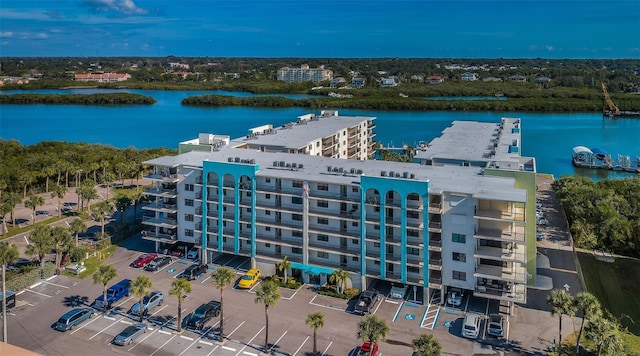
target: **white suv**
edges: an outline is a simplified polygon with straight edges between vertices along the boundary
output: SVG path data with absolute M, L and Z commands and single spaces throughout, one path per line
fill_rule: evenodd
M 477 314 L 471 313 L 467 313 L 464 318 L 462 330 L 462 336 L 472 339 L 476 339 L 479 335 L 481 322 L 481 316 Z

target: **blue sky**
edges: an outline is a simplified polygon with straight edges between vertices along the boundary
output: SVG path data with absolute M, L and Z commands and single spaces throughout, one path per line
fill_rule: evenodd
M 146 56 L 275 57 L 423 57 L 504 58 L 640 58 L 640 0 L 537 0 L 458 1 L 354 0 L 276 0 L 3 0 L 0 4 L 0 56 Z

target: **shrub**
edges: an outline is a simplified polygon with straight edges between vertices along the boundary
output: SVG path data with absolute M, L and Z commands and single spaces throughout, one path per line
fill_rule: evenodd
M 350 300 L 358 296 L 360 292 L 358 288 L 349 288 L 345 290 L 344 294 L 340 294 L 338 293 L 335 285 L 327 285 L 320 288 L 319 294 L 344 299 Z
M 74 263 L 77 262 L 81 261 L 85 256 L 86 252 L 84 248 L 78 247 L 73 247 L 68 251 L 69 260 Z

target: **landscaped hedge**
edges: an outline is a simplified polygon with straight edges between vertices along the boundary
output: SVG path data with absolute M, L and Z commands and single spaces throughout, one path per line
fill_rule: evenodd
M 343 294 L 338 293 L 335 285 L 328 285 L 323 287 L 319 290 L 319 294 L 349 300 L 354 299 L 360 294 L 360 290 L 356 288 L 346 288 Z
M 41 278 L 47 278 L 53 276 L 55 273 L 55 264 L 51 263 L 45 263 L 42 269 L 38 268 L 33 269 L 28 272 L 21 274 L 15 276 L 9 280 L 6 281 L 6 286 L 7 290 L 11 290 L 15 292 L 21 291 L 31 285 L 35 284 L 36 282 L 41 281 Z M 43 271 L 42 277 L 41 275 L 41 271 Z
M 277 281 L 277 282 L 280 288 L 281 287 L 295 290 L 299 289 L 302 285 L 302 283 L 290 277 L 287 278 L 287 283 L 285 284 L 283 280 L 283 277 L 277 276 L 272 276 L 271 278 Z

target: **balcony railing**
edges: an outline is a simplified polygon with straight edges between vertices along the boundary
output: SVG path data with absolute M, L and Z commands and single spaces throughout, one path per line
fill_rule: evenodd
M 494 220 L 519 221 L 524 221 L 525 217 L 524 213 L 516 212 L 518 211 L 500 210 L 476 209 L 474 215 L 475 218 L 486 218 Z
M 475 287 L 473 295 L 490 299 L 509 301 L 520 303 L 526 303 L 526 285 L 522 284 L 505 284 L 507 285 L 495 284 L 491 285 L 482 283 L 478 283 Z
M 482 265 L 476 266 L 475 270 L 474 277 L 479 278 L 483 278 L 500 280 L 510 282 L 526 283 L 527 278 L 526 269 L 521 265 L 516 263 L 505 267 Z
M 508 243 L 504 248 L 500 247 L 478 246 L 474 254 L 474 257 L 479 258 L 484 258 L 497 260 L 517 262 L 522 263 L 526 263 L 526 246 L 523 244 L 518 244 Z
M 440 202 L 430 202 L 429 205 L 429 212 L 432 213 L 441 214 L 442 212 L 442 203 Z
M 142 209 L 145 210 L 157 211 L 175 213 L 177 210 L 177 205 L 175 204 L 168 204 L 156 202 L 157 203 L 153 203 L 143 206 Z
M 143 217 L 142 223 L 146 225 L 148 225 L 160 227 L 164 228 L 175 229 L 177 226 L 177 220 L 173 219 L 164 219 L 152 217 Z
M 164 197 L 169 198 L 176 198 L 177 196 L 177 189 L 152 188 L 154 189 L 151 189 L 147 190 L 144 192 L 148 195 Z
M 493 240 L 502 240 L 520 242 L 525 242 L 525 237 L 524 228 L 516 226 L 512 230 L 511 228 L 502 230 L 498 229 L 485 228 L 481 227 L 477 228 L 474 233 L 474 237 L 479 238 Z
M 170 174 L 162 172 L 156 172 L 158 173 L 153 173 L 145 176 L 144 178 L 155 181 L 170 182 L 174 183 L 178 181 L 179 181 L 179 176 L 176 174 Z

